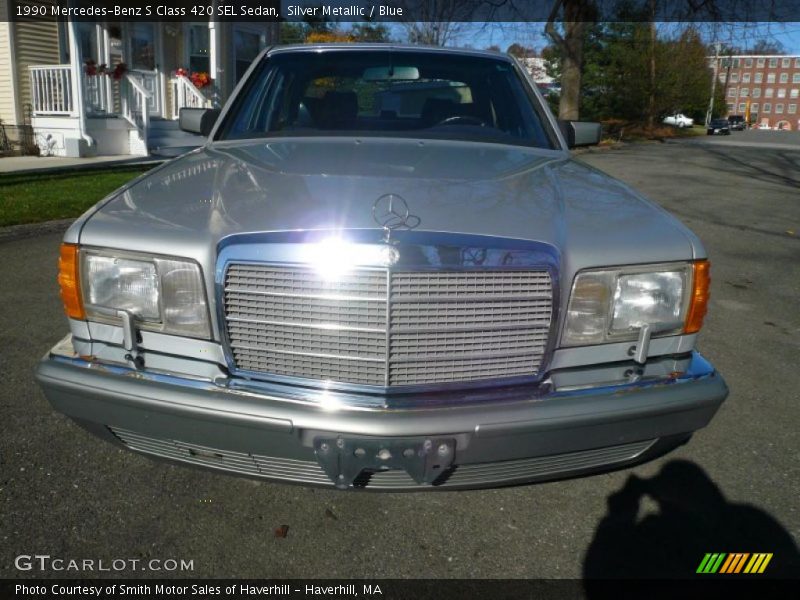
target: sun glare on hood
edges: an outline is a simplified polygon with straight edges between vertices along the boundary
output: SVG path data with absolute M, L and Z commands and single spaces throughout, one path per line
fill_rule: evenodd
M 337 237 L 332 237 L 308 246 L 306 260 L 325 280 L 335 280 L 359 266 L 387 267 L 396 263 L 399 257 L 397 250 L 390 246 L 383 244 L 359 244 Z

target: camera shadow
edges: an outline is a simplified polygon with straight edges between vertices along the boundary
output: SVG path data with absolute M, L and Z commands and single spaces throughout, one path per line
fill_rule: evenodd
M 790 533 L 771 515 L 755 506 L 730 502 L 702 468 L 689 461 L 673 460 L 665 465 L 658 474 L 650 478 L 629 477 L 623 487 L 608 498 L 608 512 L 599 524 L 585 556 L 583 570 L 586 590 L 591 598 L 592 579 L 732 577 L 753 578 L 796 578 L 800 572 L 800 553 Z M 697 570 L 707 553 L 773 553 L 772 557 L 763 574 L 745 576 L 743 568 L 739 575 L 697 574 Z

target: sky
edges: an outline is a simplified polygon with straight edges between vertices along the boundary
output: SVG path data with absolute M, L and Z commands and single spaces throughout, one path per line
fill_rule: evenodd
M 540 49 L 548 43 L 548 39 L 544 36 L 544 23 L 528 22 L 530 23 L 465 23 L 460 25 L 460 31 L 451 44 L 457 46 L 470 46 L 476 48 L 485 48 L 492 45 L 498 45 L 503 51 L 512 43 L 516 42 L 529 47 Z M 751 47 L 757 40 L 762 38 L 782 43 L 786 52 L 790 54 L 800 54 L 800 22 L 788 22 L 786 23 L 742 23 L 729 27 L 725 27 L 716 41 L 707 35 L 708 42 L 718 41 L 738 46 Z M 395 38 L 403 39 L 405 34 L 401 24 L 391 24 L 392 34 Z M 680 26 L 673 23 L 663 23 L 658 25 L 660 31 L 668 33 Z

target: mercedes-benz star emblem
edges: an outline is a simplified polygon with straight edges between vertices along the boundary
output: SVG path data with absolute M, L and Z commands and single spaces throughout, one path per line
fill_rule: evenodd
M 373 205 L 373 218 L 376 223 L 384 229 L 386 242 L 388 242 L 393 231 L 400 229 L 412 229 L 416 227 L 420 224 L 420 218 L 411 214 L 408 204 L 403 197 L 393 193 L 389 193 L 378 198 Z

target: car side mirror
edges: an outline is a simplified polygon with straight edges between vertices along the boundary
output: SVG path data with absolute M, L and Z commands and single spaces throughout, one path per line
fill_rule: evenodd
M 180 108 L 179 115 L 179 128 L 184 131 L 201 135 L 207 137 L 211 131 L 220 113 L 220 109 L 194 108 Z
M 602 128 L 600 123 L 596 122 L 587 122 L 559 120 L 558 122 L 562 133 L 567 142 L 568 148 L 572 148 L 582 146 L 596 145 L 600 143 Z

